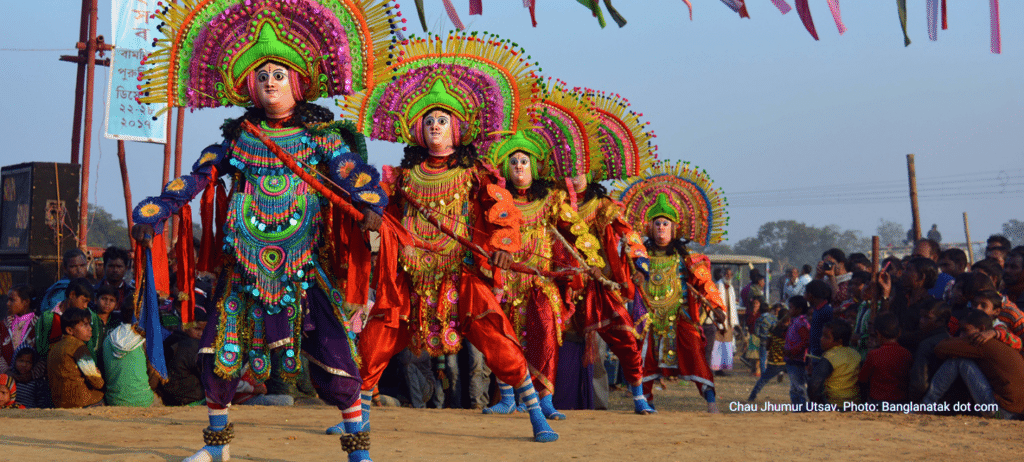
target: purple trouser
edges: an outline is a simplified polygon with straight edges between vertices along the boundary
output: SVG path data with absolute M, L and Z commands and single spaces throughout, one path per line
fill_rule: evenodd
M 319 284 L 314 284 L 306 293 L 302 323 L 303 337 L 300 351 L 307 356 L 310 365 L 309 372 L 311 380 L 322 400 L 341 409 L 345 409 L 358 402 L 361 382 L 358 368 L 353 360 L 345 328 L 334 313 L 334 308 Z M 210 320 L 202 337 L 199 358 L 203 383 L 208 403 L 216 407 L 225 407 L 233 400 L 240 377 L 226 379 L 214 373 L 214 357 L 211 352 L 217 332 L 217 313 L 210 313 Z M 268 315 L 265 319 L 268 344 L 278 339 L 290 337 L 292 331 L 284 311 L 275 315 Z

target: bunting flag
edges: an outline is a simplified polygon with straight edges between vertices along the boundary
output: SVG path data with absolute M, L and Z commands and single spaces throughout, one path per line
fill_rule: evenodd
M 469 13 L 471 15 L 482 15 L 482 0 L 470 0 Z
M 929 39 L 932 41 L 937 41 L 938 17 L 938 0 L 926 0 L 926 7 L 927 23 Z
M 458 15 L 451 0 L 442 0 L 444 7 L 449 18 L 456 30 L 465 30 L 465 27 Z
M 907 17 L 906 0 L 897 0 L 897 4 L 899 17 L 900 22 L 904 37 L 905 46 L 910 46 L 911 41 L 907 33 Z M 799 4 L 800 0 L 797 0 Z
M 689 13 L 689 18 L 692 22 L 693 18 L 693 10 L 692 3 L 688 0 L 683 0 L 683 2 L 687 5 Z M 779 1 L 784 1 L 782 0 L 776 0 Z
M 820 40 L 815 29 L 809 8 L 808 0 L 795 0 L 796 10 L 803 24 L 810 34 L 815 40 Z M 901 2 L 906 0 L 897 0 Z
M 723 4 L 724 4 L 732 10 L 738 13 L 741 18 L 750 18 L 745 5 L 745 0 L 721 0 Z
M 995 54 L 1001 54 L 1000 18 L 999 20 L 999 0 L 990 0 L 990 17 L 991 39 L 991 52 Z
M 776 7 L 780 10 L 781 14 L 786 14 L 792 10 L 791 6 L 784 0 L 771 0 Z
M 828 0 L 829 7 L 832 14 L 838 30 L 839 34 L 842 35 L 847 29 L 843 23 L 841 17 L 839 2 L 839 0 Z

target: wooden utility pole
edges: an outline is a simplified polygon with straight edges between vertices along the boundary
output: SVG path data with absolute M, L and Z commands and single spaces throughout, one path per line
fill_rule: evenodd
M 907 162 L 909 185 L 909 191 L 911 203 L 912 219 L 912 232 L 915 241 L 921 239 L 922 234 L 921 229 L 918 202 L 918 198 L 916 180 L 916 174 L 914 158 L 914 154 L 907 154 Z
M 968 261 L 968 265 L 973 265 L 974 261 L 973 247 L 970 236 L 969 229 L 968 217 L 967 212 L 963 212 L 963 216 L 965 235 L 967 245 Z
M 872 237 L 872 256 L 871 279 L 872 282 L 877 284 L 879 267 L 880 247 L 880 237 L 876 235 Z M 870 318 L 873 319 L 876 312 L 877 312 L 878 300 L 878 290 L 872 290 L 872 299 L 871 308 L 872 312 Z
M 133 210 L 133 203 L 131 197 L 131 193 L 128 173 L 126 161 L 125 144 L 124 140 L 117 140 L 117 151 L 119 162 L 122 180 L 124 184 L 124 191 L 126 211 L 126 221 L 130 237 L 131 235 L 131 230 L 133 226 L 133 218 L 132 214 Z

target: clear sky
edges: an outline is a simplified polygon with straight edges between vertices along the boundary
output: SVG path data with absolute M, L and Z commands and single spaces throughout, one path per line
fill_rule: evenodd
M 531 28 L 528 13 L 517 0 L 486 0 L 483 16 L 469 16 L 466 0 L 453 1 L 468 29 L 495 32 L 520 44 L 542 66 L 544 75 L 626 96 L 657 133 L 661 159 L 685 159 L 707 170 L 730 201 L 729 243 L 754 235 L 762 223 L 787 218 L 818 226 L 833 224 L 872 235 L 881 218 L 910 226 L 905 155 L 915 152 L 924 229 L 937 222 L 946 241 L 963 241 L 962 212 L 969 212 L 973 240 L 983 239 L 1011 218 L 1024 219 L 1020 209 L 1024 192 L 1024 2 L 1001 1 L 1003 54 L 989 53 L 989 2 L 949 2 L 949 27 L 936 42 L 928 41 L 924 0 L 908 0 L 910 46 L 905 48 L 894 1 L 841 1 L 847 32 L 840 37 L 824 0 L 809 2 L 821 42 L 812 40 L 794 11 L 782 16 L 769 0 L 747 0 L 751 19 L 741 19 L 718 0 L 694 0 L 694 19 L 689 21 L 685 4 L 678 0 L 617 1 L 614 5 L 630 23 L 620 29 L 612 22 L 603 30 L 575 0 L 538 1 L 538 28 Z M 6 88 L 0 100 L 1 164 L 69 160 L 75 65 L 57 61 L 60 54 L 72 54 L 79 27 L 79 3 L 53 0 L 8 4 L 0 45 Z M 98 67 L 90 199 L 122 218 L 124 203 L 114 141 L 101 138 L 107 70 Z M 127 146 L 133 200 L 159 193 L 163 146 L 129 142 Z M 221 119 L 240 115 L 240 108 L 203 110 L 186 115 L 183 169 L 187 171 L 204 146 L 218 141 Z M 376 142 L 369 145 L 372 163 L 398 164 L 402 147 Z M 451 29 L 440 2 L 427 1 L 427 18 L 434 32 Z M 99 32 L 110 37 L 110 0 L 100 0 Z M 420 29 L 412 1 L 400 2 L 411 32 Z

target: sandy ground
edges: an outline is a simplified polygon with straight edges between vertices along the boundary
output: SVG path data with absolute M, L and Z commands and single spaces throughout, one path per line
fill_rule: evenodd
M 656 390 L 657 415 L 640 416 L 630 413 L 631 403 L 623 391 L 613 392 L 611 411 L 567 411 L 568 420 L 551 423 L 561 440 L 546 444 L 532 442 L 529 422 L 525 415 L 491 416 L 468 410 L 421 410 L 401 408 L 375 408 L 372 417 L 372 454 L 377 461 L 434 460 L 470 461 L 655 460 L 815 460 L 852 459 L 897 461 L 948 458 L 952 460 L 995 460 L 1024 452 L 1024 423 L 977 418 L 873 413 L 729 413 L 730 402 L 743 400 L 755 380 L 739 374 L 717 380 L 722 415 L 708 415 L 692 384 L 669 382 L 667 390 Z M 84 410 L 0 410 L 0 460 L 123 461 L 173 461 L 182 459 L 202 445 L 201 428 L 206 425 L 206 408 L 103 408 Z M 343 460 L 338 437 L 324 435 L 323 430 L 339 420 L 339 412 L 326 405 L 304 405 L 286 408 L 239 406 L 230 411 L 237 435 L 230 447 L 234 460 L 268 461 L 273 460 L 302 461 Z M 760 401 L 788 402 L 788 382 L 773 382 L 761 392 Z

